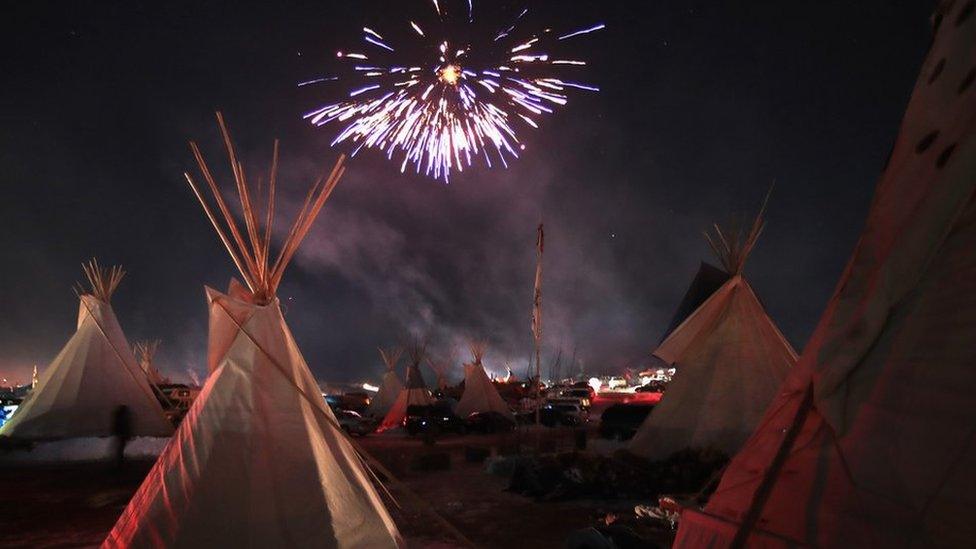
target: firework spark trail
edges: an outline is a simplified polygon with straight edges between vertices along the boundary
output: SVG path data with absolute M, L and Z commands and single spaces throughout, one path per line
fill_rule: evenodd
M 362 27 L 366 52 L 338 52 L 336 57 L 365 63 L 352 67 L 356 85 L 347 93 L 348 99 L 318 108 L 303 115 L 312 125 L 320 126 L 334 122 L 345 125 L 332 142 L 333 147 L 347 142 L 353 145 L 352 156 L 365 148 L 382 150 L 390 160 L 402 154 L 401 173 L 412 163 L 417 172 L 449 182 L 451 171 L 462 171 L 480 157 L 489 168 L 497 163 L 507 167 L 507 157 L 518 158 L 522 148 L 516 126 L 538 129 L 540 117 L 567 103 L 569 90 L 600 91 L 596 86 L 565 80 L 559 72 L 587 65 L 583 60 L 555 58 L 540 49 L 547 45 L 589 34 L 606 28 L 602 23 L 561 34 L 546 29 L 517 38 L 518 28 L 527 12 L 527 8 L 505 29 L 492 35 L 495 39 L 484 47 L 498 58 L 479 67 L 464 65 L 473 46 L 453 47 L 448 40 L 434 38 L 413 20 L 406 22 L 423 45 L 439 52 L 430 59 L 416 64 L 388 64 L 370 59 L 371 54 L 381 58 L 399 55 L 395 42 L 385 39 L 376 28 Z M 449 10 L 436 0 L 432 0 L 433 7 L 442 24 Z M 339 79 L 333 75 L 302 81 L 299 86 L 329 82 Z M 468 24 L 474 20 L 473 1 L 467 0 Z

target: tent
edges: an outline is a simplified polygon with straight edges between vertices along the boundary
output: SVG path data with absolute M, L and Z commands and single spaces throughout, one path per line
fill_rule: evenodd
M 377 393 L 371 400 L 367 410 L 368 415 L 376 417 L 384 417 L 389 412 L 403 388 L 403 385 L 396 372 L 396 366 L 402 353 L 402 349 L 397 348 L 393 349 L 378 349 L 386 369 L 380 388 Z
M 208 355 L 211 373 L 179 428 L 105 540 L 103 547 L 397 547 L 400 537 L 373 484 L 363 460 L 336 422 L 284 319 L 276 291 L 285 268 L 343 173 L 341 157 L 329 177 L 320 179 L 308 195 L 275 260 L 270 255 L 277 160 L 277 142 L 267 189 L 265 228 L 260 228 L 257 203 L 263 196 L 253 196 L 221 116 L 217 115 L 229 154 L 245 222 L 244 231 L 234 219 L 195 144 L 190 144 L 225 221 L 224 229 L 192 177 L 186 177 L 244 279 L 246 286 L 233 280 L 227 293 L 206 288 L 211 320 Z
M 436 383 L 438 390 L 443 390 L 448 386 L 446 378 L 446 366 L 438 363 L 431 358 L 429 356 L 426 361 L 431 370 L 435 373 L 436 379 Z
M 435 374 L 437 381 L 437 387 L 439 391 L 443 391 L 448 388 L 447 373 L 453 361 L 454 357 L 453 355 L 446 361 L 442 362 L 435 360 L 429 356 L 426 359 L 427 364 Z
M 762 210 L 746 235 L 735 229 L 723 231 L 716 226 L 716 237 L 708 239 L 729 275 L 728 280 L 671 332 L 654 352 L 655 356 L 678 369 L 660 403 L 640 427 L 630 444 L 631 452 L 653 459 L 662 459 L 681 449 L 710 447 L 731 454 L 737 451 L 749 436 L 796 360 L 796 353 L 768 315 L 751 287 L 742 274 L 744 265 L 763 228 Z
M 696 310 L 712 295 L 728 281 L 730 277 L 729 273 L 702 260 L 698 271 L 683 297 L 667 328 L 659 340 L 658 344 L 662 343 L 682 322 Z
M 0 435 L 18 439 L 48 439 L 113 436 L 114 413 L 122 405 L 128 409 L 132 435 L 165 437 L 172 434 L 173 428 L 136 360 L 109 302 L 125 272 L 118 267 L 103 269 L 93 260 L 83 266 L 90 285 L 89 291 L 79 291 L 80 305 L 76 331 L 38 380 L 37 386 L 0 430 Z
M 434 402 L 420 371 L 420 364 L 423 359 L 424 353 L 423 346 L 415 345 L 410 352 L 410 364 L 407 371 L 407 380 L 406 384 L 399 394 L 395 402 L 386 415 L 378 428 L 378 432 L 384 431 L 402 426 L 409 406 L 420 405 L 430 405 Z
M 163 377 L 153 363 L 155 355 L 158 350 L 160 340 L 153 340 L 151 341 L 141 341 L 134 344 L 133 351 L 141 368 L 152 386 L 157 387 L 160 385 L 169 383 L 169 380 Z
M 798 547 L 966 547 L 976 539 L 976 428 L 976 344 L 976 140 L 976 23 L 972 2 L 942 2 L 934 15 L 935 37 L 923 64 L 887 165 L 881 175 L 858 244 L 800 360 L 748 443 L 734 458 L 704 511 L 684 511 L 676 547 Z
M 506 402 L 502 399 L 494 385 L 488 377 L 481 361 L 487 348 L 487 344 L 483 342 L 472 342 L 470 348 L 473 358 L 472 363 L 464 364 L 465 376 L 465 387 L 460 401 L 456 409 L 457 416 L 464 418 L 473 413 L 492 411 L 505 415 L 514 421 L 514 415 Z

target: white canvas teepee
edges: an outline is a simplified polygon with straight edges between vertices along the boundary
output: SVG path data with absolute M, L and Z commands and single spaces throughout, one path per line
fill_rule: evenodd
M 162 376 L 154 364 L 154 359 L 161 341 L 157 340 L 151 341 L 141 341 L 134 344 L 133 348 L 133 352 L 140 366 L 150 383 L 157 387 L 162 384 L 168 383 L 168 380 Z
M 976 536 L 976 428 L 976 213 L 976 15 L 973 2 L 941 2 L 933 18 L 935 36 L 916 83 L 889 160 L 879 180 L 858 244 L 801 358 L 749 441 L 731 462 L 704 511 L 689 509 L 683 512 L 675 547 L 971 547 Z
M 396 367 L 402 354 L 402 349 L 398 348 L 390 349 L 383 349 L 378 349 L 386 369 L 378 392 L 371 400 L 367 410 L 367 415 L 382 418 L 389 412 L 404 387 L 396 371 Z
M 259 229 L 257 208 L 223 122 L 218 114 L 234 173 L 245 219 L 245 233 L 238 228 L 195 145 L 191 145 L 227 227 L 222 227 L 194 181 L 186 176 L 245 280 L 247 287 L 233 281 L 227 294 L 207 288 L 211 322 L 208 356 L 211 374 L 180 427 L 106 539 L 104 547 L 396 547 L 400 536 L 370 479 L 370 473 L 320 396 L 320 391 L 284 319 L 275 292 L 284 269 L 342 174 L 341 158 L 329 177 L 319 180 L 309 194 L 275 262 L 269 254 L 277 162 L 277 142 L 269 180 L 265 230 Z
M 716 227 L 717 239 L 708 238 L 731 277 L 675 329 L 654 352 L 655 356 L 676 367 L 677 372 L 660 403 L 648 417 L 630 443 L 631 452 L 653 459 L 662 459 L 681 449 L 711 447 L 733 455 L 749 436 L 796 360 L 796 353 L 767 314 L 751 287 L 742 275 L 742 268 L 763 227 L 761 211 L 750 232 L 741 239 L 737 231 L 727 235 Z
M 430 368 L 435 374 L 437 381 L 437 387 L 440 391 L 444 391 L 449 387 L 449 383 L 447 375 L 451 367 L 455 360 L 456 355 L 452 352 L 447 359 L 436 360 L 429 355 L 426 359 L 427 363 Z
M 125 273 L 119 268 L 103 269 L 94 260 L 83 266 L 92 288 L 81 294 L 77 330 L 40 378 L 37 385 L 13 416 L 0 430 L 0 435 L 20 439 L 50 439 L 84 437 L 105 437 L 113 435 L 113 415 L 120 405 L 128 408 L 133 436 L 169 436 L 173 430 L 134 356 L 110 304 L 110 298 Z
M 502 399 L 494 385 L 488 377 L 482 363 L 482 359 L 487 349 L 487 344 L 483 342 L 474 342 L 469 345 L 473 358 L 472 363 L 464 364 L 465 374 L 465 387 L 460 401 L 456 409 L 456 414 L 463 418 L 473 413 L 491 411 L 500 413 L 514 420 L 514 415 L 506 402 Z
M 423 359 L 424 351 L 423 346 L 416 345 L 410 349 L 410 363 L 407 373 L 407 382 L 394 403 L 382 421 L 378 429 L 379 432 L 401 427 L 409 406 L 418 405 L 431 405 L 434 401 L 420 371 L 420 364 Z

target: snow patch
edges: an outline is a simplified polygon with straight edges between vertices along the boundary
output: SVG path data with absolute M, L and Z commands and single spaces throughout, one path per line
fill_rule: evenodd
M 62 463 L 103 461 L 114 459 L 114 437 L 88 437 L 86 438 L 74 438 L 35 443 L 30 449 L 19 449 L 7 451 L 0 451 L 0 463 L 8 464 L 21 463 Z M 128 459 L 157 459 L 171 437 L 134 437 L 126 446 L 124 456 Z

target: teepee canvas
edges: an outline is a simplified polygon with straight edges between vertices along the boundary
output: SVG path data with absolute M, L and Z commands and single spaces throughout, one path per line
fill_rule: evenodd
M 688 509 L 682 515 L 676 547 L 970 547 L 976 537 L 976 436 L 976 344 L 976 104 L 976 17 L 972 2 L 942 2 L 934 16 L 935 36 L 913 92 L 889 161 L 879 180 L 860 239 L 837 288 L 798 363 L 747 444 L 732 461 L 704 511 Z
M 155 366 L 153 362 L 160 343 L 159 339 L 150 341 L 141 341 L 134 344 L 133 349 L 134 354 L 141 368 L 152 385 L 158 387 L 159 385 L 168 383 L 169 381 L 163 377 Z
M 400 537 L 373 484 L 368 470 L 320 395 L 320 391 L 286 323 L 276 293 L 283 272 L 342 174 L 341 158 L 329 177 L 320 179 L 308 195 L 275 261 L 270 256 L 277 160 L 277 142 L 268 184 L 265 229 L 259 229 L 258 198 L 252 195 L 222 119 L 218 115 L 234 174 L 245 222 L 244 230 L 239 229 L 195 144 L 190 144 L 227 226 L 223 228 L 192 178 L 187 178 L 244 279 L 246 286 L 233 281 L 227 294 L 207 288 L 211 322 L 208 357 L 212 373 L 172 439 L 106 539 L 104 547 L 396 547 Z
M 374 417 L 384 417 L 389 412 L 403 388 L 402 382 L 396 372 L 396 367 L 402 353 L 402 349 L 397 348 L 395 349 L 378 349 L 386 369 L 383 379 L 378 392 L 371 400 L 367 410 L 367 414 Z
M 410 364 L 407 371 L 407 381 L 393 405 L 383 419 L 378 429 L 379 433 L 384 431 L 402 426 L 405 417 L 409 406 L 418 405 L 431 405 L 434 401 L 420 371 L 420 364 L 423 359 L 424 351 L 423 346 L 416 345 L 410 349 Z
M 455 360 L 456 355 L 452 352 L 446 359 L 435 360 L 433 357 L 429 356 L 426 359 L 428 365 L 435 374 L 437 382 L 437 389 L 443 392 L 449 387 L 448 373 Z
M 487 349 L 487 344 L 483 342 L 473 342 L 470 346 L 473 359 L 471 363 L 464 365 L 465 375 L 465 387 L 460 401 L 455 411 L 458 416 L 464 418 L 473 413 L 491 411 L 500 413 L 514 421 L 514 415 L 506 402 L 502 399 L 494 385 L 488 377 L 481 361 Z
M 83 266 L 91 287 L 89 291 L 79 292 L 80 305 L 76 332 L 41 376 L 36 387 L 10 419 L 0 430 L 0 435 L 18 439 L 49 439 L 87 437 L 105 437 L 113 435 L 113 415 L 120 406 L 127 406 L 133 436 L 169 436 L 173 430 L 144 374 L 138 365 L 110 303 L 110 298 L 124 275 L 122 268 L 103 269 L 93 260 Z
M 728 281 L 731 275 L 724 270 L 702 261 L 696 275 L 686 291 L 667 328 L 659 339 L 658 344 L 662 343 L 682 322 L 695 311 L 712 295 Z
M 447 388 L 447 383 L 445 375 L 445 368 L 429 356 L 426 361 L 431 370 L 434 372 L 436 379 L 436 385 L 439 391 Z
M 716 229 L 717 237 L 708 239 L 731 277 L 712 294 L 668 336 L 654 352 L 655 356 L 678 369 L 660 403 L 642 424 L 630 444 L 631 452 L 653 459 L 662 459 L 681 449 L 711 447 L 733 455 L 749 436 L 796 360 L 795 352 L 768 315 L 751 287 L 742 275 L 742 268 L 763 228 L 761 211 L 747 235 Z

